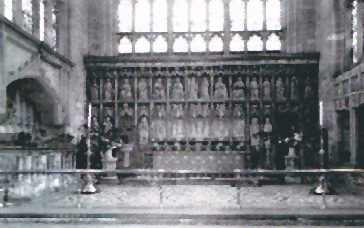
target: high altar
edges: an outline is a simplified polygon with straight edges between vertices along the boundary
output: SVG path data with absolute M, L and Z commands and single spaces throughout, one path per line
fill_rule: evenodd
M 102 139 L 118 142 L 131 143 L 135 145 L 131 157 L 131 167 L 175 170 L 180 169 L 230 171 L 234 169 L 263 168 L 284 169 L 284 157 L 289 152 L 284 140 L 295 132 L 302 133 L 304 142 L 301 146 L 302 153 L 298 154 L 301 166 L 311 166 L 315 158 L 318 132 L 318 54 L 302 54 L 298 55 L 271 53 L 250 54 L 245 55 L 213 56 L 209 55 L 167 56 L 157 55 L 153 57 L 149 56 L 97 57 L 90 56 L 86 58 L 87 74 L 88 81 L 87 86 L 89 101 L 92 105 L 92 119 L 91 130 L 98 133 L 92 138 L 94 153 L 103 153 Z

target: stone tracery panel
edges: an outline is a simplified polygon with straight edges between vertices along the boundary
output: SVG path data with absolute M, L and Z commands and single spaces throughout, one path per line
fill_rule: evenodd
M 231 64 L 222 61 L 216 64 L 193 63 L 187 61 L 183 66 L 162 61 L 157 66 L 144 63 L 113 67 L 89 67 L 88 71 L 90 98 L 93 108 L 93 116 L 98 119 L 101 132 L 109 137 L 119 138 L 124 137 L 138 144 L 140 152 L 151 155 L 154 159 L 151 166 L 155 168 L 182 168 L 183 162 L 176 164 L 177 155 L 168 153 L 184 153 L 192 151 L 205 158 L 206 167 L 210 167 L 209 161 L 216 162 L 216 153 L 228 153 L 236 166 L 230 168 L 254 168 L 254 154 L 263 154 L 255 166 L 272 168 L 276 167 L 274 156 L 275 156 L 279 141 L 290 134 L 292 128 L 298 129 L 309 137 L 314 136 L 318 119 L 317 90 L 317 65 L 313 63 L 303 63 L 299 61 L 295 64 L 289 63 L 259 64 L 255 63 L 244 66 L 243 62 Z M 180 159 L 192 159 L 185 154 Z M 172 156 L 164 161 L 163 156 Z M 113 133 L 108 135 L 112 127 Z M 273 156 L 268 159 L 266 154 Z M 240 158 L 236 163 L 236 156 Z

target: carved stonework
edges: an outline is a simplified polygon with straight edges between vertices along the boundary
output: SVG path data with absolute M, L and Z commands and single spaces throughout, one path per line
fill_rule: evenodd
M 120 96 L 122 100 L 131 100 L 133 98 L 132 89 L 130 83 L 130 81 L 128 79 L 124 79 L 121 84 L 120 87 L 121 87 L 120 92 Z
M 112 80 L 108 78 L 105 83 L 104 86 L 103 91 L 104 89 L 104 100 L 107 101 L 111 101 L 113 98 L 114 93 L 113 90 L 113 86 L 111 81 Z
M 259 98 L 259 89 L 257 79 L 254 77 L 250 83 L 250 96 L 251 100 L 258 100 Z
M 222 80 L 223 79 L 219 77 L 215 85 L 215 89 L 214 98 L 218 100 L 223 100 L 227 99 L 227 90 L 225 85 Z
M 241 78 L 239 77 L 237 81 L 234 83 L 233 88 L 233 98 L 239 100 L 244 100 L 245 98 L 245 85 Z
M 147 82 L 145 78 L 143 78 L 139 80 L 138 85 L 138 91 L 139 99 L 142 100 L 147 100 L 148 98 L 148 86 Z

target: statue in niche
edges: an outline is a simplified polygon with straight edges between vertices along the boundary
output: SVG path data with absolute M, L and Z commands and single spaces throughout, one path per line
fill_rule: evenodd
M 113 109 L 109 107 L 105 107 L 107 108 L 104 108 L 104 116 L 107 116 L 112 117 L 113 115 Z
M 154 97 L 155 99 L 159 99 L 160 100 L 165 99 L 165 90 L 163 85 L 162 80 L 161 78 L 157 78 L 157 79 L 154 85 Z
M 105 118 L 103 125 L 103 131 L 104 137 L 108 140 L 112 140 L 113 132 L 113 125 L 112 121 L 111 116 L 107 115 Z
M 189 99 L 194 100 L 196 100 L 198 97 L 198 86 L 196 82 L 196 78 L 195 77 L 191 77 L 193 78 L 190 78 L 189 83 Z
M 239 77 L 237 81 L 234 83 L 233 88 L 233 98 L 236 99 L 244 100 L 245 98 L 245 85 L 242 79 Z
M 271 85 L 268 79 L 265 79 L 263 83 L 263 99 L 266 100 L 271 100 Z
M 149 127 L 147 117 L 143 116 L 140 121 L 138 131 L 139 129 L 139 143 L 142 145 L 146 145 L 148 143 L 149 135 Z
M 162 140 L 166 138 L 166 125 L 164 120 L 165 116 L 165 110 L 164 106 L 159 105 L 157 106 L 156 107 L 156 118 L 153 120 L 152 125 L 152 131 L 155 137 L 158 141 Z
M 218 104 L 216 107 L 217 119 L 214 120 L 213 129 L 214 133 L 213 131 L 215 137 L 220 139 L 223 138 L 228 137 L 229 132 L 225 125 L 224 117 L 226 111 L 225 104 Z
M 111 101 L 113 98 L 113 86 L 111 81 L 112 80 L 108 78 L 105 83 L 104 88 L 104 99 L 107 101 Z
M 129 79 L 124 79 L 121 86 L 120 92 L 121 98 L 125 100 L 129 100 L 133 98 L 131 85 L 130 84 Z
M 250 83 L 250 90 L 251 100 L 258 100 L 259 98 L 259 89 L 257 79 L 254 77 Z
M 268 135 L 270 135 L 272 132 L 272 126 L 271 121 L 269 117 L 267 117 L 266 116 L 265 121 L 263 128 L 263 132 Z
M 172 99 L 178 100 L 182 100 L 184 97 L 184 89 L 182 84 L 180 78 L 176 78 L 174 85 L 173 85 L 171 93 L 172 93 Z
M 122 130 L 123 131 L 127 130 L 127 131 L 131 130 L 131 129 L 133 125 L 133 110 L 134 109 L 130 108 L 128 104 L 124 103 L 122 107 L 122 109 L 120 113 L 120 120 L 119 122 L 122 127 L 121 131 Z
M 219 77 L 215 85 L 215 89 L 214 98 L 219 100 L 223 100 L 227 98 L 227 90 L 225 84 L 223 82 L 221 77 Z
M 251 113 L 254 114 L 258 114 L 258 112 L 259 106 L 255 104 L 251 106 Z
M 172 123 L 172 137 L 176 139 L 181 139 L 184 137 L 183 124 L 183 106 L 179 104 L 173 104 L 172 107 L 172 111 L 174 114 L 174 119 L 175 119 Z
M 148 111 L 147 106 L 143 105 L 144 106 L 140 106 L 139 114 L 139 118 L 141 116 L 148 116 Z
M 250 129 L 250 136 L 251 146 L 252 146 L 256 148 L 259 146 L 259 142 L 260 136 L 259 138 L 260 129 L 258 119 L 257 117 L 253 117 L 251 122 Z
M 98 134 L 100 129 L 98 120 L 96 116 L 92 116 L 91 121 L 91 130 L 90 128 L 91 133 Z
M 282 101 L 284 101 L 286 99 L 285 96 L 285 90 L 282 78 L 280 77 L 279 77 L 276 82 L 276 88 L 277 100 Z
M 99 90 L 96 80 L 94 80 L 96 79 L 92 80 L 91 89 L 90 87 L 91 99 L 93 101 L 98 100 L 98 90 Z
M 200 106 L 202 121 L 201 119 L 202 125 L 203 126 L 198 128 L 201 130 L 201 136 L 204 138 L 208 138 L 210 135 L 210 126 L 211 122 L 209 118 L 210 114 L 210 109 L 208 104 L 203 104 L 201 108 Z
M 200 132 L 198 128 L 198 122 L 197 117 L 199 112 L 198 108 L 198 104 L 191 104 L 191 120 L 189 122 L 189 129 L 190 137 L 193 138 L 198 138 Z
M 306 81 L 305 85 L 304 96 L 305 99 L 311 99 L 313 96 L 313 91 L 311 85 L 311 83 L 309 77 Z
M 294 100 L 298 100 L 298 82 L 296 77 L 294 75 L 291 80 L 291 99 Z
M 147 100 L 148 98 L 148 87 L 146 79 L 142 78 L 143 79 L 140 79 L 138 83 L 138 87 L 139 99 L 143 100 Z
M 233 132 L 233 137 L 237 138 L 241 140 L 245 140 L 245 122 L 244 115 L 241 110 L 241 107 L 238 105 L 234 107 L 233 113 L 233 117 L 234 117 L 232 130 Z
M 210 84 L 209 83 L 208 78 L 204 77 L 202 80 L 201 85 L 201 92 L 200 97 L 203 99 L 208 100 L 210 98 L 209 91 Z

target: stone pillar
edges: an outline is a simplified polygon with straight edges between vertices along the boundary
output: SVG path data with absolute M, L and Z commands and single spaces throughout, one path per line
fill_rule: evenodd
M 0 13 L 1 15 L 5 15 L 5 12 L 4 14 L 5 10 L 5 6 L 4 1 L 0 1 Z
M 32 15 L 32 19 L 33 23 L 32 26 L 33 36 L 35 36 L 38 40 L 40 37 L 40 1 L 43 1 L 41 0 L 32 0 L 32 11 L 33 11 Z
M 47 44 L 51 44 L 52 42 L 51 29 L 52 31 L 52 16 L 53 2 L 50 0 L 44 0 L 44 40 Z
M 358 123 L 357 112 L 355 109 L 351 108 L 350 111 L 350 145 L 351 159 L 350 159 L 352 164 L 355 165 L 357 164 L 357 158 L 358 140 Z
M 13 0 L 13 14 L 14 22 L 18 25 L 23 28 L 24 16 L 23 18 L 22 7 L 22 1 L 20 0 Z

